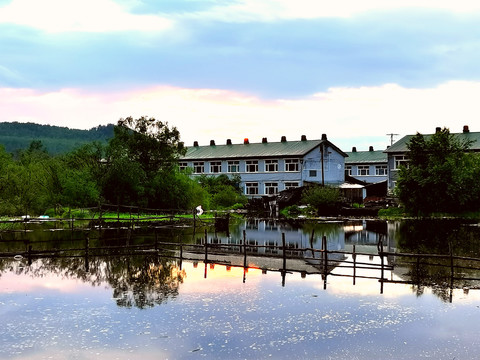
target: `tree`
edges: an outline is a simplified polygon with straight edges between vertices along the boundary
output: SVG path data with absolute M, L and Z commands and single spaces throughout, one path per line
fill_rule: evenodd
M 248 200 L 245 195 L 243 195 L 240 185 L 241 179 L 239 175 L 228 176 L 224 174 L 217 176 L 209 176 L 203 175 L 197 178 L 199 183 L 209 194 L 209 203 L 211 207 L 216 209 L 229 208 L 237 204 L 245 205 Z
M 407 211 L 416 215 L 428 215 L 435 212 L 457 212 L 465 210 L 477 210 L 479 205 L 480 189 L 478 182 L 478 176 L 480 176 L 480 160 L 477 154 L 468 153 L 471 142 L 461 139 L 450 133 L 449 129 L 445 128 L 428 137 L 418 133 L 407 143 L 409 164 L 400 168 L 396 189 L 397 194 Z
M 308 187 L 303 191 L 302 196 L 302 203 L 309 204 L 313 208 L 314 208 L 318 215 L 329 215 L 336 214 L 340 208 L 341 202 L 341 197 L 339 189 L 334 187 L 318 185 L 313 185 Z
M 143 117 L 136 119 L 128 117 L 120 119 L 114 129 L 114 136 L 110 141 L 106 151 L 107 157 L 107 172 L 103 186 L 103 193 L 106 199 L 117 204 L 125 204 L 145 206 L 162 203 L 157 196 L 163 192 L 157 188 L 159 174 L 166 174 L 177 171 L 177 159 L 186 152 L 184 146 L 180 139 L 180 132 L 174 127 L 170 128 L 168 124 L 151 118 Z

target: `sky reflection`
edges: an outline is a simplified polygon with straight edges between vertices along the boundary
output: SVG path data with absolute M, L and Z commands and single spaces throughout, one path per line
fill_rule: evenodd
M 235 359 L 256 358 L 295 359 L 363 359 L 382 358 L 401 359 L 424 358 L 447 359 L 475 359 L 480 347 L 476 334 L 480 328 L 477 320 L 480 310 L 479 290 L 456 291 L 453 303 L 444 302 L 428 290 L 418 297 L 409 285 L 385 284 L 384 294 L 380 294 L 378 280 L 356 279 L 356 285 L 352 286 L 352 278 L 328 275 L 326 291 L 320 275 L 307 275 L 304 279 L 299 273 L 287 274 L 284 287 L 279 272 L 264 272 L 250 268 L 243 283 L 243 268 L 208 265 L 206 279 L 204 264 L 185 262 L 181 265 L 185 273 L 176 296 L 152 307 L 144 308 L 118 306 L 110 286 L 95 286 L 75 280 L 53 275 L 38 278 L 6 272 L 0 277 L 0 314 L 3 325 L 0 329 L 0 358 L 5 359 L 156 359 L 195 359 L 202 358 Z

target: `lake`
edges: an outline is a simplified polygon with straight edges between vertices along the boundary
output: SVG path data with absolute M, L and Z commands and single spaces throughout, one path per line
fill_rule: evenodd
M 38 228 L 30 232 L 1 232 L 0 285 L 0 358 L 5 359 L 279 359 L 476 359 L 480 350 L 478 337 L 480 310 L 480 265 L 470 258 L 480 257 L 479 227 L 477 223 L 458 221 L 410 221 L 394 222 L 370 221 L 282 223 L 271 220 L 252 219 L 233 223 L 226 232 L 211 228 L 167 228 L 123 230 L 119 229 L 87 231 L 54 231 Z M 212 249 L 208 262 L 204 262 L 204 251 L 185 251 L 181 260 L 170 250 L 155 252 L 147 251 L 140 245 L 164 242 L 201 245 L 206 241 Z M 318 255 L 304 255 L 298 249 L 321 247 L 323 235 L 331 252 L 326 277 Z M 292 257 L 287 260 L 286 271 L 269 260 L 269 256 L 281 255 L 282 235 Z M 4 254 L 24 251 L 27 246 L 37 249 L 58 251 L 51 256 L 15 257 Z M 441 256 L 433 259 L 393 256 L 394 253 L 435 254 Z M 382 282 L 377 243 L 382 238 L 385 254 Z M 128 256 L 119 249 L 122 244 L 139 245 L 138 249 Z M 235 265 L 243 263 L 243 236 L 249 246 L 246 267 Z M 220 244 L 230 244 L 229 252 L 214 252 Z M 80 251 L 89 237 L 89 257 Z M 453 275 L 449 256 L 456 255 Z M 110 249 L 95 253 L 94 248 Z

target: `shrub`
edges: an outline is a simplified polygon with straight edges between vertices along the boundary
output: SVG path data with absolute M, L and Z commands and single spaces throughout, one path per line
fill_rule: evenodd
M 341 200 L 340 191 L 336 188 L 328 186 L 319 186 L 315 185 L 307 188 L 303 191 L 302 198 L 302 202 L 309 205 L 314 208 L 318 215 L 327 215 L 336 214 L 339 209 L 341 204 Z

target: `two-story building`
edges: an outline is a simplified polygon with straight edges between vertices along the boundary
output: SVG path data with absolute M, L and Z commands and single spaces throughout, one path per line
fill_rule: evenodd
M 368 151 L 357 151 L 356 147 L 353 147 L 351 152 L 347 152 L 348 157 L 345 160 L 345 167 L 346 175 L 366 183 L 376 183 L 386 181 L 388 177 L 388 162 L 387 155 L 383 150 L 375 151 L 371 145 Z
M 407 135 L 402 138 L 385 150 L 388 161 L 388 189 L 393 190 L 397 182 L 399 168 L 403 165 L 408 165 L 408 144 L 415 135 Z M 459 141 L 470 141 L 471 143 L 469 150 L 473 152 L 480 152 L 480 132 L 470 132 L 469 127 L 464 125 L 462 133 L 452 133 Z M 423 135 L 428 139 L 432 134 Z M 439 131 L 442 129 L 438 127 L 435 131 Z
M 198 142 L 194 142 L 193 146 L 188 148 L 186 155 L 179 159 L 180 169 L 193 168 L 193 176 L 204 175 L 239 175 L 244 192 L 249 197 L 260 197 L 266 195 L 274 195 L 285 189 L 303 186 L 308 182 L 329 185 L 338 185 L 343 183 L 345 178 L 345 164 L 344 160 L 347 155 L 327 139 L 327 135 L 323 134 L 320 140 L 308 140 L 304 134 L 299 141 L 287 141 L 286 137 L 282 137 L 280 142 L 268 142 L 267 138 L 263 138 L 261 143 L 250 143 L 248 139 L 244 140 L 243 144 L 232 144 L 230 139 L 223 145 L 218 145 L 212 140 L 208 146 L 199 146 Z

